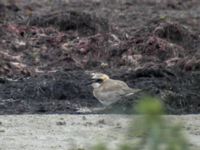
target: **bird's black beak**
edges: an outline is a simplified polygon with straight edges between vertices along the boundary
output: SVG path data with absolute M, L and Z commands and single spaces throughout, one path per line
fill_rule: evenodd
M 91 84 L 90 85 L 93 83 L 102 83 L 104 81 L 101 79 L 91 79 L 85 84 L 87 85 Z
M 87 84 L 85 85 L 90 85 L 95 82 L 95 79 L 91 79 L 85 83 Z

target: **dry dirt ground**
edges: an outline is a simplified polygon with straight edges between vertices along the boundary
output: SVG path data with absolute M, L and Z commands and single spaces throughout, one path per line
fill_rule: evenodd
M 106 143 L 110 149 L 117 149 L 115 148 L 121 144 L 119 143 L 126 141 L 130 141 L 130 137 L 126 136 L 128 132 L 127 133 L 127 128 L 130 122 L 133 118 L 133 124 L 135 123 L 134 120 L 136 116 L 124 115 L 10 115 L 6 116 L 0 116 L 0 150 L 63 150 L 67 150 L 71 149 L 76 150 L 87 150 L 94 145 L 98 143 Z M 167 116 L 166 119 L 174 120 L 173 123 L 182 123 L 185 134 L 189 140 L 191 148 L 194 150 L 200 149 L 200 115 L 186 115 L 184 116 Z M 137 140 L 137 138 L 133 138 L 133 142 Z

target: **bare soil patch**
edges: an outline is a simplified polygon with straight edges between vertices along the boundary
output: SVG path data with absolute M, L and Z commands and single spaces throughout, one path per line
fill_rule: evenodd
M 88 149 L 96 144 L 105 143 L 111 150 L 116 149 L 123 143 L 134 142 L 138 140 L 138 137 L 129 137 L 127 133 L 130 121 L 132 121 L 134 126 L 135 122 L 136 116 L 117 115 L 10 115 L 8 116 L 0 116 L 0 144 L 1 142 L 0 149 L 5 150 L 9 149 L 22 150 L 31 150 L 38 149 L 49 150 L 72 149 L 76 150 L 81 149 Z M 200 127 L 199 129 L 200 117 L 197 115 L 189 115 L 187 116 L 167 116 L 166 118 L 170 120 L 174 123 L 182 123 L 183 127 L 185 130 L 184 135 L 186 135 L 189 143 L 192 150 L 196 150 L 200 148 L 200 142 L 199 144 L 200 134 Z

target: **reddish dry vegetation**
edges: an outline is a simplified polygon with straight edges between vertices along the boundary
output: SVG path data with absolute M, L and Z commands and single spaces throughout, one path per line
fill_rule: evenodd
M 197 16 L 200 3 L 198 0 L 188 1 L 169 1 L 163 0 L 160 4 L 156 0 L 144 1 L 110 1 L 106 0 L 98 1 L 88 0 L 83 2 L 69 1 L 68 3 L 55 1 L 39 3 L 35 1 L 31 3 L 25 3 L 26 0 L 20 0 L 16 3 L 0 4 L 0 71 L 1 75 L 0 94 L 1 99 L 0 107 L 2 108 L 0 113 L 52 113 L 56 112 L 65 113 L 75 113 L 78 108 L 83 107 L 92 107 L 98 104 L 98 101 L 92 96 L 91 87 L 85 84 L 89 79 L 89 75 L 84 71 L 97 71 L 109 74 L 111 77 L 124 80 L 131 86 L 143 89 L 152 95 L 159 96 L 164 103 L 168 112 L 173 113 L 196 113 L 200 111 L 200 105 L 199 101 L 200 95 L 200 72 L 200 40 L 199 31 L 200 20 Z M 135 96 L 132 101 L 135 101 L 140 96 Z M 182 10 L 186 13 L 180 18 Z M 130 105 L 123 104 L 126 108 Z M 176 14 L 171 14 L 172 10 Z

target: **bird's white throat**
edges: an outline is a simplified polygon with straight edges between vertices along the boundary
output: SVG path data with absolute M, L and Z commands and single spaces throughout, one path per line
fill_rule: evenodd
M 95 89 L 100 87 L 101 84 L 99 83 L 92 83 L 92 87 Z

